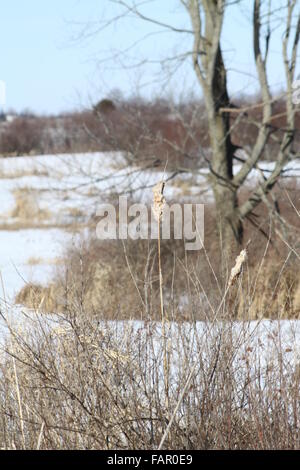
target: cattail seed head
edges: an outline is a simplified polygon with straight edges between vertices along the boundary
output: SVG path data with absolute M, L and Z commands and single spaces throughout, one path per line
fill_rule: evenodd
M 230 288 L 236 281 L 240 275 L 242 271 L 243 266 L 247 259 L 247 250 L 245 247 L 240 253 L 236 259 L 235 266 L 232 268 L 228 284 L 228 288 Z
M 157 221 L 160 221 L 162 217 L 165 204 L 165 199 L 163 195 L 165 184 L 162 180 L 154 186 L 152 190 L 153 192 L 153 204 L 152 209 L 154 216 Z

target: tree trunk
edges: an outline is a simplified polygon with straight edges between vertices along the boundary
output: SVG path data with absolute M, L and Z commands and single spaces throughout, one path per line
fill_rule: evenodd
M 216 205 L 218 228 L 220 236 L 220 241 L 222 257 L 222 262 L 226 272 L 234 263 L 234 259 L 243 240 L 243 224 L 239 214 L 238 201 L 236 192 L 224 185 L 219 184 L 215 184 L 213 188 Z
M 221 110 L 231 107 L 227 89 L 227 76 L 220 45 L 220 40 L 225 8 L 225 0 L 191 0 L 188 4 L 188 10 L 191 17 L 194 33 L 193 63 L 195 72 L 203 91 L 208 120 L 208 124 L 212 155 L 210 166 L 210 180 L 214 193 L 222 245 L 221 246 L 223 258 L 226 262 L 225 266 L 230 262 L 231 254 L 235 247 L 242 242 L 243 234 L 243 227 L 238 206 L 237 189 L 233 183 L 233 165 L 234 147 L 231 141 L 230 122 L 230 114 Z M 205 35 L 202 34 L 202 19 L 200 11 L 200 2 L 203 8 L 205 20 Z
M 212 185 L 214 193 L 217 213 L 218 225 L 220 233 L 221 247 L 225 268 L 230 267 L 233 262 L 233 258 L 236 252 L 243 240 L 243 226 L 238 205 L 237 189 L 233 184 L 233 167 L 234 147 L 231 140 L 230 125 L 230 118 L 229 113 L 222 113 L 219 108 L 230 108 L 230 102 L 227 91 L 226 73 L 220 48 L 219 48 L 216 59 L 216 66 L 214 70 L 214 75 L 207 105 L 207 109 L 209 118 L 209 131 L 212 150 L 211 175 Z

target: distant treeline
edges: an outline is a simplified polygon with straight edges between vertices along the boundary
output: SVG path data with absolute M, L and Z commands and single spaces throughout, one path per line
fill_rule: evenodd
M 204 103 L 200 100 L 188 100 L 183 103 L 175 104 L 163 99 L 157 99 L 150 102 L 142 99 L 118 100 L 104 99 L 90 109 L 48 117 L 35 115 L 31 113 L 15 115 L 13 119 L 0 121 L 0 154 L 7 156 L 16 156 L 28 154 L 76 153 L 81 152 L 122 150 L 127 153 L 128 159 L 136 164 L 157 166 L 168 157 L 169 165 L 190 168 L 207 164 L 210 158 L 210 144 L 208 134 L 206 113 Z M 230 109 L 222 111 L 228 113 L 230 122 L 233 127 L 233 145 L 246 151 L 245 156 L 255 143 L 262 114 L 260 97 L 251 98 L 240 98 L 233 103 Z M 273 102 L 273 114 L 270 124 L 270 135 L 269 142 L 265 149 L 264 160 L 271 160 L 278 150 L 281 131 L 286 125 L 284 98 Z M 300 151 L 300 112 L 296 117 L 296 133 L 294 143 L 294 151 Z

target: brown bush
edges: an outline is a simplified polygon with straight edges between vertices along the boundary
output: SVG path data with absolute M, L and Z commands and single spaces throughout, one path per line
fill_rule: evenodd
M 33 153 L 43 153 L 43 148 L 44 134 L 46 126 L 45 120 L 41 118 L 32 118 L 18 117 L 13 121 L 1 132 L 0 149 L 1 153 L 8 154 L 14 154 L 19 155 Z
M 169 169 L 178 167 L 194 169 L 207 164 L 206 160 L 210 155 L 210 143 L 208 135 L 207 118 L 204 104 L 201 100 L 190 99 L 178 104 L 172 103 L 162 99 L 156 99 L 151 102 L 135 98 L 127 100 L 121 99 L 117 102 L 109 99 L 101 100 L 93 109 L 67 113 L 56 117 L 21 116 L 11 123 L 6 124 L 1 128 L 0 152 L 4 154 L 55 153 L 101 151 L 123 151 L 131 156 L 128 162 L 146 166 L 155 162 L 156 166 L 164 167 L 167 156 Z M 240 108 L 252 107 L 240 118 L 237 113 L 232 113 L 231 120 L 233 127 L 233 144 L 249 150 L 253 147 L 258 133 L 257 122 L 261 120 L 261 109 L 258 105 L 261 101 L 259 97 L 239 97 L 234 104 Z M 285 128 L 284 102 L 280 100 L 274 103 L 272 124 L 278 138 L 281 134 L 280 129 Z M 266 147 L 263 159 L 274 160 L 279 145 L 271 137 Z M 300 147 L 300 112 L 296 116 L 296 130 L 294 144 L 296 153 Z

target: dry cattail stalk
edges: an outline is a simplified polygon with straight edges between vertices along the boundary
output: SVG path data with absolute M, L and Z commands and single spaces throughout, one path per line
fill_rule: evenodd
M 154 195 L 153 198 L 153 203 L 152 210 L 156 220 L 157 220 L 159 223 L 161 219 L 163 214 L 163 210 L 165 205 L 165 199 L 163 195 L 165 184 L 162 180 L 161 182 L 157 183 L 152 190 Z
M 163 347 L 164 352 L 163 357 L 164 383 L 166 399 L 166 407 L 169 411 L 169 354 L 166 335 L 166 320 L 168 323 L 168 318 L 165 311 L 164 307 L 163 290 L 163 282 L 161 262 L 161 246 L 160 225 L 163 214 L 165 203 L 165 199 L 163 193 L 165 186 L 165 182 L 161 181 L 155 185 L 152 190 L 154 195 L 153 198 L 153 204 L 152 209 L 153 213 L 158 225 L 158 259 L 159 277 L 160 295 L 161 317 L 162 325 Z
M 240 252 L 240 253 L 236 259 L 235 266 L 232 268 L 228 284 L 228 288 L 230 288 L 236 281 L 240 275 L 244 264 L 247 259 L 247 247 Z

